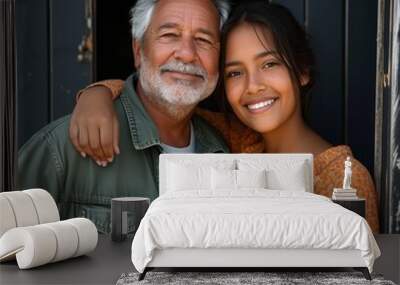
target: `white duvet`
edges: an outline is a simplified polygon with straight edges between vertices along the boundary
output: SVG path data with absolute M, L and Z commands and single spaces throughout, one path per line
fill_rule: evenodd
M 271 248 L 278 249 L 282 248 L 297 249 L 358 249 L 371 273 L 374 261 L 381 254 L 366 220 L 354 213 L 332 202 L 328 198 L 311 193 L 296 191 L 282 191 L 259 189 L 248 189 L 231 192 L 208 193 L 195 191 L 175 192 L 167 193 L 154 200 L 141 222 L 132 244 L 132 260 L 136 269 L 141 273 L 152 258 L 155 249 L 175 248 Z

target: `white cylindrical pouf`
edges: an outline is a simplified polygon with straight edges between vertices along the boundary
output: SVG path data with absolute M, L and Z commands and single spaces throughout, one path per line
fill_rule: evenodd
M 26 227 L 19 227 L 8 230 L 0 239 L 0 261 L 7 261 L 16 257 L 20 269 L 26 269 L 39 266 L 48 263 L 55 262 L 85 254 L 95 249 L 98 239 L 98 235 L 96 227 L 90 220 L 83 218 L 76 218 L 68 220 Z
M 46 191 L 42 189 L 31 189 L 22 191 L 30 196 L 33 202 L 36 209 L 38 215 L 39 223 L 40 224 L 55 222 L 60 220 L 58 209 L 54 200 L 52 196 Z
M 84 218 L 75 218 L 64 221 L 69 223 L 74 226 L 77 231 L 79 240 L 78 248 L 74 256 L 75 257 L 85 254 L 95 249 L 97 245 L 98 237 L 97 229 L 93 222 L 88 219 Z
M 17 226 L 13 210 L 8 199 L 0 195 L 0 238 L 6 232 L 10 229 L 14 228 Z
M 71 224 L 64 221 L 60 221 L 62 222 L 57 222 L 40 225 L 46 227 L 52 230 L 56 236 L 57 245 L 56 254 L 51 262 L 55 262 L 73 257 L 77 250 L 78 246 L 78 235 L 76 231 Z
M 32 200 L 29 195 L 21 191 L 12 191 L 10 192 L 4 192 L 0 193 L 4 197 L 9 201 L 14 213 L 17 227 L 22 227 L 35 225 L 39 224 L 38 215 Z
M 35 226 L 14 228 L 5 233 L 0 240 L 0 259 L 4 258 L 10 255 L 16 254 L 17 263 L 20 269 L 26 269 L 39 266 L 51 262 L 56 254 L 57 243 L 55 234 L 51 229 L 38 225 Z

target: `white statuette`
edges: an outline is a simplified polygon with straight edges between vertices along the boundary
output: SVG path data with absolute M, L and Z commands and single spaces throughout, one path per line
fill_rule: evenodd
M 332 199 L 337 200 L 356 200 L 358 199 L 357 194 L 357 190 L 353 188 L 352 188 L 351 184 L 352 176 L 352 168 L 351 170 L 352 164 L 351 159 L 348 155 L 344 163 L 344 176 L 342 188 L 334 188 L 333 190 Z
M 344 172 L 343 189 L 351 189 L 351 184 L 352 172 L 352 168 L 351 170 L 352 164 L 350 158 L 351 157 L 347 157 L 346 161 L 344 162 L 345 168 Z

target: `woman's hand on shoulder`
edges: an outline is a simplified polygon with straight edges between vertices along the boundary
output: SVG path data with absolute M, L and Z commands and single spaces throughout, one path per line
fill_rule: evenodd
M 114 155 L 119 154 L 119 125 L 117 116 L 113 104 L 112 94 L 108 88 L 101 86 L 94 86 L 85 90 L 80 94 L 79 99 L 73 111 L 70 123 L 69 133 L 72 143 L 76 149 L 83 157 L 90 156 L 100 166 L 104 167 L 114 159 Z

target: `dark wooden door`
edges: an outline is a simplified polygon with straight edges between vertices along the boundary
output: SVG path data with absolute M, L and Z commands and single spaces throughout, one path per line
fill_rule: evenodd
M 90 60 L 78 61 L 79 52 L 78 48 L 88 31 L 87 19 L 89 0 L 17 0 L 16 5 L 17 57 L 17 103 L 18 145 L 20 146 L 24 143 L 38 130 L 50 122 L 71 112 L 74 105 L 74 96 L 78 90 L 92 81 L 91 68 L 92 66 Z

